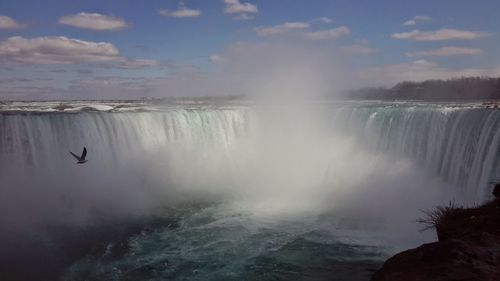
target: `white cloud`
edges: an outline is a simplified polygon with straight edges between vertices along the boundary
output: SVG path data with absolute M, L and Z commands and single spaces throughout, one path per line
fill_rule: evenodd
M 253 18 L 254 17 L 249 14 L 258 14 L 258 10 L 257 6 L 248 2 L 241 3 L 240 0 L 224 0 L 225 5 L 224 13 L 231 14 L 239 14 L 232 18 L 238 20 L 248 20 Z
M 253 15 L 249 15 L 249 14 L 244 13 L 233 17 L 234 20 L 239 20 L 244 21 L 253 19 L 254 17 Z
M 217 64 L 221 63 L 225 61 L 225 58 L 220 55 L 213 55 L 209 57 L 209 59 L 212 63 Z
M 414 61 L 412 66 L 417 70 L 421 69 L 425 69 L 437 67 L 438 66 L 436 63 L 425 60 L 418 60 Z
M 320 18 L 316 18 L 310 21 L 310 22 L 314 23 L 315 22 L 327 23 L 331 23 L 335 22 L 331 19 L 327 17 L 318 17 Z
M 100 63 L 104 62 L 116 64 L 117 67 L 126 68 L 140 68 L 150 66 L 159 65 L 155 61 L 135 59 L 129 59 L 119 56 L 119 50 L 113 44 L 104 42 L 93 42 L 63 37 L 39 37 L 30 39 L 17 36 L 0 41 L 0 62 L 31 64 L 66 64 L 89 63 Z
M 413 19 L 420 21 L 429 21 L 432 19 L 428 16 L 422 15 L 419 16 L 418 14 L 416 17 L 415 15 Z
M 425 31 L 415 30 L 408 32 L 396 33 L 391 35 L 392 38 L 405 40 L 426 41 L 452 40 L 471 40 L 490 36 L 491 34 L 487 32 L 479 31 L 473 31 L 453 29 L 440 29 L 433 31 Z
M 120 68 L 131 69 L 145 68 L 148 67 L 159 66 L 160 64 L 159 62 L 154 60 L 136 59 L 120 58 L 122 59 L 117 60 L 118 64 L 116 65 Z
M 416 25 L 416 21 L 414 20 L 408 20 L 404 22 L 403 25 L 406 26 L 412 26 Z
M 19 23 L 13 19 L 9 17 L 4 15 L 0 15 L 0 29 L 20 29 L 25 27 L 27 25 Z
M 350 34 L 350 30 L 346 26 L 342 26 L 335 28 L 325 30 L 313 31 L 305 31 L 310 29 L 315 22 L 329 23 L 333 22 L 331 19 L 324 17 L 320 18 L 316 18 L 306 22 L 285 22 L 285 23 L 273 26 L 263 26 L 254 28 L 254 30 L 258 36 L 268 36 L 286 34 L 286 33 L 295 32 L 301 35 L 303 38 L 313 40 L 320 40 L 335 39 L 345 35 Z
M 196 17 L 200 16 L 201 15 L 201 11 L 199 10 L 183 8 L 179 8 L 179 9 L 175 11 L 171 11 L 163 9 L 159 10 L 158 13 L 163 16 L 165 16 L 177 18 Z
M 345 26 L 339 26 L 341 27 L 331 29 L 312 32 L 309 32 L 305 34 L 305 38 L 312 40 L 319 40 L 336 39 L 343 36 L 350 34 L 350 29 Z
M 99 31 L 103 31 L 118 30 L 126 27 L 127 23 L 122 19 L 111 16 L 104 15 L 96 13 L 88 13 L 82 12 L 77 14 L 64 16 L 59 19 L 59 23 L 62 24 L 85 29 L 89 29 Z
M 170 11 L 165 9 L 162 9 L 158 10 L 158 13 L 163 16 L 169 17 L 180 18 L 199 17 L 202 13 L 201 11 L 197 9 L 193 9 L 186 7 L 183 1 L 182 0 L 179 4 L 179 8 L 178 9 L 174 11 Z
M 229 14 L 242 13 L 258 13 L 258 9 L 256 5 L 246 2 L 242 3 L 238 0 L 224 0 L 224 1 L 226 5 L 224 12 Z
M 433 20 L 429 17 L 424 15 L 419 15 L 415 16 L 410 20 L 405 21 L 403 24 L 405 26 L 413 26 L 417 24 L 418 23 Z
M 269 27 L 258 27 L 254 29 L 258 36 L 265 36 L 276 35 L 286 33 L 295 30 L 302 30 L 310 27 L 310 24 L 305 22 L 286 22 L 283 24 L 277 25 Z
M 481 49 L 477 48 L 465 48 L 461 47 L 447 46 L 448 47 L 443 47 L 435 49 L 423 51 L 409 52 L 405 54 L 410 57 L 423 56 L 448 56 L 467 55 L 471 56 L 472 55 L 479 55 L 483 53 Z
M 346 46 L 342 48 L 343 51 L 348 53 L 355 54 L 372 54 L 377 52 L 380 50 L 373 48 L 371 48 L 363 44 L 356 44 L 354 45 Z

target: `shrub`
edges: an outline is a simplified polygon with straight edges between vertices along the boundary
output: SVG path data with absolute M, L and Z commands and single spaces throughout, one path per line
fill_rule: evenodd
M 444 227 L 448 224 L 446 223 L 451 221 L 458 216 L 463 213 L 463 207 L 458 205 L 453 201 L 449 201 L 448 205 L 443 206 L 439 206 L 431 210 L 421 210 L 426 215 L 422 218 L 417 219 L 417 223 L 422 223 L 424 226 L 423 231 L 430 229 L 435 229 L 439 231 L 439 229 Z

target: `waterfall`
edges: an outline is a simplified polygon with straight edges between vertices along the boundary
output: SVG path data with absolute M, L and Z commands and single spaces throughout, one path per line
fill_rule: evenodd
M 198 105 L 160 106 L 116 103 L 98 103 L 69 107 L 69 112 L 54 112 L 66 107 L 58 103 L 37 105 L 0 105 L 0 214 L 0 239 L 7 247 L 0 247 L 0 255 L 21 264 L 18 268 L 56 268 L 64 280 L 129 278 L 158 271 L 167 279 L 209 275 L 219 279 L 229 276 L 260 276 L 259 267 L 265 275 L 270 270 L 262 265 L 272 261 L 273 270 L 288 270 L 291 250 L 295 259 L 293 270 L 311 270 L 311 257 L 315 257 L 315 268 L 328 268 L 339 259 L 344 267 L 346 259 L 366 269 L 366 260 L 434 240 L 433 232 L 420 232 L 416 219 L 422 216 L 421 210 L 428 210 L 456 199 L 458 204 L 479 203 L 491 197 L 489 181 L 499 179 L 500 111 L 473 105 L 446 106 L 435 104 L 346 102 L 313 104 Z M 88 149 L 87 162 L 80 166 L 68 151 L 79 154 L 84 146 Z M 199 275 L 191 275 L 194 264 Z
M 87 146 L 89 150 L 89 158 L 100 161 L 107 161 L 110 156 L 115 160 L 123 155 L 135 152 L 140 153 L 166 147 L 173 149 L 186 148 L 194 145 L 213 146 L 228 148 L 239 138 L 243 138 L 250 133 L 250 111 L 246 109 L 218 109 L 214 110 L 206 109 L 173 109 L 165 111 L 116 113 L 100 112 L 62 113 L 0 114 L 0 163 L 4 165 L 33 166 L 45 166 L 55 164 L 68 158 L 68 150 L 75 150 L 78 154 L 83 146 Z
M 489 182 L 500 178 L 500 164 L 498 155 L 500 143 L 500 111 L 496 109 L 457 106 L 453 107 L 432 104 L 410 105 L 383 105 L 343 106 L 334 111 L 333 116 L 337 130 L 345 131 L 356 136 L 362 142 L 376 151 L 411 158 L 430 173 L 437 175 L 446 181 L 460 188 L 466 197 L 472 201 L 480 201 L 490 197 Z
M 56 113 L 26 112 L 0 113 L 0 168 L 22 167 L 31 171 L 43 167 L 44 171 L 58 171 L 62 162 L 66 165 L 73 164 L 68 149 L 79 153 L 84 145 L 89 149 L 89 163 L 98 162 L 110 165 L 117 161 L 127 161 L 139 155 L 163 153 L 174 154 L 181 158 L 187 153 L 199 161 L 191 163 L 193 168 L 208 169 L 211 163 L 200 161 L 214 155 L 231 157 L 232 149 L 237 143 L 257 134 L 257 113 L 249 107 L 225 107 L 178 108 L 133 112 L 90 112 Z M 414 160 L 425 170 L 462 189 L 463 193 L 473 201 L 482 200 L 489 197 L 488 182 L 500 178 L 500 164 L 498 155 L 500 142 L 500 110 L 462 106 L 456 107 L 427 104 L 420 105 L 404 104 L 380 104 L 350 103 L 331 106 L 328 110 L 333 132 L 351 135 L 365 146 L 379 153 L 389 154 Z
M 0 113 L 0 199 L 0 210 L 11 214 L 0 218 L 0 225 L 17 225 L 28 226 L 44 220 L 59 220 L 72 222 L 85 221 L 93 212 L 120 213 L 143 213 L 177 199 L 182 191 L 188 193 L 191 186 L 223 185 L 220 171 L 232 172 L 227 165 L 239 140 L 248 139 L 252 130 L 252 111 L 247 108 L 175 108 L 160 110 L 143 110 L 131 112 L 112 112 L 88 111 L 68 113 L 38 112 L 18 112 Z M 87 163 L 78 166 L 69 151 L 80 154 L 84 146 L 88 149 Z M 205 196 L 199 192 L 196 196 Z M 188 200 L 196 200 L 194 196 Z

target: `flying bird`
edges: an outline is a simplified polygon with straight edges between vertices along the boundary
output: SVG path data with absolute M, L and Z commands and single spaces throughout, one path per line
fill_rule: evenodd
M 70 151 L 70 154 L 75 157 L 78 161 L 77 164 L 82 164 L 88 161 L 88 160 L 85 159 L 87 154 L 86 146 L 85 148 L 84 146 L 81 156 L 79 156 L 74 153 Z

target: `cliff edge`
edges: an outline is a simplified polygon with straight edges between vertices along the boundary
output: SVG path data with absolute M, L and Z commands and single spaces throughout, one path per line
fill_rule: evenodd
M 410 281 L 425 280 L 442 281 L 447 280 L 476 281 L 500 280 L 500 184 L 496 184 L 493 193 L 497 199 L 480 206 L 472 208 L 462 208 L 451 205 L 444 207 L 439 207 L 432 211 L 427 213 L 427 217 L 420 221 L 435 228 L 439 241 L 423 245 L 419 247 L 401 252 L 388 259 L 381 268 L 372 276 L 371 281 Z

